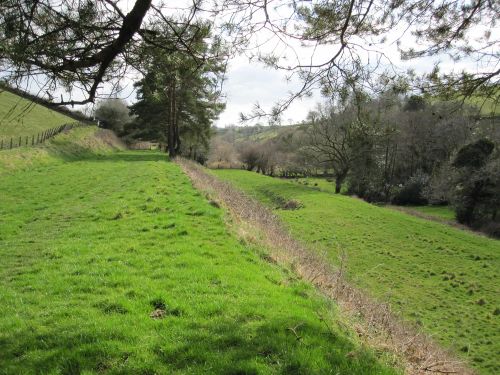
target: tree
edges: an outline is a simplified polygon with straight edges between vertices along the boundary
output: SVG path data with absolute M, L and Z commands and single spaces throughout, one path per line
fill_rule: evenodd
M 254 143 L 247 143 L 240 148 L 240 159 L 244 164 L 247 171 L 253 171 L 257 166 L 259 161 L 260 155 L 260 151 L 258 145 Z
M 288 107 L 294 99 L 308 95 L 314 88 L 320 88 L 325 95 L 341 100 L 348 90 L 364 90 L 379 91 L 381 85 L 390 87 L 402 92 L 413 91 L 444 95 L 448 98 L 463 99 L 473 96 L 497 99 L 500 70 L 498 66 L 500 55 L 498 50 L 499 36 L 491 32 L 478 32 L 496 24 L 500 6 L 498 2 L 483 0 L 458 1 L 454 0 L 433 1 L 429 0 L 390 1 L 378 0 L 326 0 L 310 2 L 283 1 L 280 8 L 275 2 L 261 1 L 245 1 L 240 4 L 241 20 L 239 27 L 250 32 L 260 28 L 264 30 L 274 48 L 269 52 L 263 49 L 255 52 L 253 57 L 275 68 L 288 72 L 289 77 L 298 77 L 302 82 L 301 88 L 281 100 L 268 113 L 258 106 L 247 118 L 265 115 L 275 116 Z M 387 50 L 396 45 L 401 59 L 410 60 L 428 56 L 438 62 L 434 69 L 423 75 L 416 75 L 414 71 L 404 71 L 394 64 Z M 448 56 L 452 61 L 468 60 L 475 63 L 461 71 L 441 72 L 438 63 Z M 261 20 L 258 25 L 244 21 L 248 18 Z
M 445 0 L 437 2 L 433 0 L 388 1 L 378 0 L 325 0 L 312 2 L 253 0 L 218 0 L 205 4 L 198 0 L 176 7 L 157 0 L 134 0 L 128 12 L 119 0 L 61 0 L 56 2 L 51 0 L 5 0 L 0 3 L 0 65 L 11 83 L 41 82 L 38 88 L 53 100 L 52 93 L 57 87 L 69 91 L 69 97 L 63 97 L 55 104 L 82 104 L 94 101 L 103 83 L 114 83 L 114 91 L 119 91 L 119 79 L 130 69 L 139 69 L 144 45 L 170 53 L 183 52 L 200 65 L 207 60 L 190 47 L 197 33 L 187 32 L 190 26 L 200 21 L 221 22 L 215 25 L 220 31 L 220 38 L 232 42 L 232 52 L 243 51 L 250 52 L 252 57 L 301 79 L 303 84 L 300 89 L 280 101 L 270 113 L 277 117 L 294 99 L 308 94 L 314 88 L 322 87 L 323 93 L 341 99 L 347 90 L 370 85 L 387 84 L 400 90 L 416 89 L 463 98 L 475 95 L 498 98 L 499 68 L 498 36 L 491 32 L 476 33 L 475 25 L 488 30 L 495 22 L 500 11 L 498 2 L 485 0 Z M 424 77 L 402 73 L 392 63 L 384 52 L 390 44 L 398 45 L 402 59 L 412 59 L 424 56 L 450 56 L 453 60 L 468 59 L 477 62 L 476 66 L 489 68 L 441 73 L 438 67 Z M 263 38 L 280 43 L 285 48 L 274 47 L 271 53 L 259 48 Z M 314 57 L 323 46 L 329 49 L 329 55 L 324 61 Z M 294 50 L 297 44 L 311 47 L 309 57 Z M 79 100 L 72 97 L 74 87 L 84 91 L 85 97 Z M 170 38 L 166 44 L 160 30 L 171 30 Z M 418 45 L 420 49 L 404 49 L 402 45 Z M 255 114 L 264 114 L 258 106 Z
M 129 113 L 129 109 L 124 101 L 120 99 L 109 99 L 99 103 L 95 111 L 95 116 L 99 121 L 101 126 L 105 128 L 110 129 L 114 131 L 119 134 L 122 133 L 126 125 L 132 121 L 132 118 Z
M 473 143 L 467 145 L 460 149 L 453 162 L 453 166 L 460 168 L 479 168 L 483 166 L 493 151 L 495 146 L 492 142 L 486 139 L 481 139 Z
M 208 54 L 221 57 L 207 60 L 201 65 L 194 63 L 190 57 L 183 53 L 167 53 L 160 49 L 149 49 L 147 44 L 143 44 L 143 64 L 144 78 L 136 83 L 138 101 L 131 106 L 132 113 L 136 115 L 140 127 L 154 129 L 149 135 L 167 142 L 169 155 L 173 157 L 180 153 L 197 160 L 206 160 L 212 123 L 224 107 L 217 89 L 224 69 L 222 62 L 221 44 L 215 43 L 210 45 L 207 41 L 210 37 L 210 24 L 197 24 L 184 32 L 196 34 L 192 38 L 190 48 L 200 54 Z M 165 38 L 168 41 L 168 30 L 164 30 Z
M 241 163 L 238 158 L 238 154 L 232 144 L 220 138 L 212 139 L 209 155 L 208 162 L 208 166 L 212 168 L 228 168 L 239 167 Z
M 336 107 L 330 106 L 323 107 L 319 106 L 318 110 L 309 114 L 310 124 L 308 131 L 309 139 L 309 147 L 316 156 L 319 162 L 333 169 L 335 180 L 335 192 L 339 193 L 351 167 L 352 157 L 352 143 L 356 127 L 362 126 L 357 118 L 355 112 L 348 107 L 337 111 Z
M 191 49 L 191 39 L 195 34 L 186 32 L 200 9 L 198 1 L 193 1 L 191 7 L 184 7 L 171 17 L 165 15 L 173 13 L 160 3 L 155 5 L 152 0 L 136 0 L 127 14 L 118 0 L 81 1 L 63 0 L 56 2 L 49 0 L 26 1 L 22 0 L 4 0 L 0 6 L 0 65 L 3 71 L 8 73 L 9 82 L 21 83 L 30 80 L 42 81 L 40 92 L 46 91 L 51 100 L 51 92 L 57 88 L 66 88 L 70 93 L 70 97 L 53 102 L 57 104 L 83 104 L 94 101 L 98 93 L 98 89 L 102 83 L 111 82 L 117 83 L 129 68 L 137 68 L 141 61 L 141 46 L 145 44 L 150 48 L 159 49 L 165 52 L 183 52 L 197 62 L 203 61 L 204 57 L 196 55 Z M 71 87 L 76 87 L 85 93 L 85 97 L 78 101 L 71 97 Z M 168 42 L 159 31 L 159 26 L 175 32 L 170 32 Z
M 457 221 L 472 226 L 477 226 L 484 224 L 485 216 L 494 221 L 496 217 L 499 206 L 500 186 L 500 180 L 498 176 L 499 168 L 498 160 L 492 157 L 495 146 L 492 142 L 486 139 L 481 139 L 473 143 L 467 145 L 460 149 L 455 158 L 452 165 L 459 170 L 458 178 L 456 182 L 457 188 L 455 192 L 454 204 L 456 208 Z

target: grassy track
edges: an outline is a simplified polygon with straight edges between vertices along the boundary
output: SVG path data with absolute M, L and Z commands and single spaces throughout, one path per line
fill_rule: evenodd
M 348 270 L 352 281 L 381 299 L 390 301 L 393 308 L 402 313 L 404 317 L 415 322 L 445 345 L 453 349 L 484 374 L 500 374 L 500 312 L 499 297 L 500 241 L 486 238 L 442 224 L 414 217 L 398 211 L 371 205 L 357 199 L 332 194 L 287 181 L 267 177 L 250 172 L 233 170 L 216 170 L 215 174 L 224 179 L 231 181 L 263 202 L 275 207 L 281 202 L 291 199 L 299 200 L 305 206 L 297 210 L 275 210 L 295 236 L 328 253 L 333 263 L 337 262 L 340 249 L 344 249 L 348 255 Z
M 67 123 L 75 122 L 75 120 L 57 112 L 51 110 L 43 106 L 39 105 L 7 91 L 0 91 L 0 138 L 5 140 L 11 136 L 16 137 L 22 136 L 22 137 L 35 135 L 36 138 L 37 133 Z
M 433 216 L 439 219 L 442 219 L 448 221 L 455 221 L 455 213 L 453 209 L 449 206 L 431 206 L 403 206 L 403 208 L 407 208 L 411 211 L 416 211 L 426 215 Z
M 163 154 L 148 152 L 123 152 L 34 168 L 5 175 L 0 182 L 0 374 L 74 374 L 78 373 L 193 374 L 392 374 L 397 372 L 386 366 L 370 352 L 362 348 L 351 333 L 345 331 L 333 306 L 291 273 L 265 261 L 259 251 L 241 243 L 226 228 L 223 210 L 213 206 L 192 187 L 188 179 L 175 164 L 168 162 Z M 154 311 L 164 319 L 155 319 L 150 316 Z M 326 320 L 320 320 L 317 313 L 324 315 Z

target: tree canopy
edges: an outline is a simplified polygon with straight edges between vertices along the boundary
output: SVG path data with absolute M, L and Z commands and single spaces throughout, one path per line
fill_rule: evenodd
M 39 0 L 35 1 L 5 0 L 0 4 L 0 65 L 10 81 L 21 82 L 30 79 L 38 81 L 40 93 L 52 93 L 55 88 L 67 88 L 70 97 L 56 98 L 56 104 L 80 104 L 94 101 L 103 82 L 111 82 L 117 90 L 119 79 L 130 69 L 138 69 L 143 45 L 169 52 L 182 52 L 201 65 L 211 56 L 197 54 L 192 48 L 192 39 L 198 35 L 187 30 L 201 20 L 210 22 L 218 28 L 218 36 L 231 44 L 231 52 L 243 52 L 272 66 L 299 77 L 303 83 L 302 88 L 280 101 L 272 113 L 281 113 L 295 98 L 308 94 L 314 87 L 321 87 L 325 94 L 341 97 L 350 89 L 380 84 L 391 85 L 400 90 L 416 88 L 426 92 L 452 94 L 461 98 L 477 94 L 498 99 L 499 55 L 496 19 L 500 11 L 498 2 L 485 0 L 446 0 L 438 2 L 431 0 L 384 1 L 380 0 L 317 0 L 312 2 L 291 0 L 217 0 L 212 2 L 194 1 L 174 5 L 154 0 L 136 0 L 127 11 L 118 0 L 77 1 L 67 0 Z M 467 59 L 479 68 L 465 68 L 459 71 L 440 71 L 438 65 L 424 77 L 398 70 L 384 52 L 392 45 L 397 45 L 401 58 L 409 60 L 424 56 L 448 56 L 455 61 Z M 73 99 L 70 94 L 75 86 L 85 93 L 84 99 Z M 170 30 L 170 40 L 159 42 L 160 30 Z M 309 53 L 297 52 L 298 45 L 309 47 Z M 325 46 L 329 48 L 319 56 L 314 54 Z M 257 107 L 256 114 L 263 114 Z
M 137 116 L 135 127 L 138 133 L 156 139 L 163 140 L 168 144 L 169 154 L 173 156 L 181 152 L 196 159 L 200 157 L 201 151 L 206 155 L 210 136 L 210 129 L 213 121 L 224 107 L 218 89 L 218 85 L 224 70 L 223 60 L 213 58 L 206 61 L 201 65 L 197 65 L 193 59 L 180 52 L 169 53 L 159 49 L 150 49 L 146 43 L 143 47 L 141 68 L 144 73 L 144 78 L 136 83 L 138 100 L 131 108 L 133 114 Z M 219 44 L 208 45 L 206 41 L 210 36 L 210 25 L 206 23 L 191 26 L 187 32 L 193 33 L 190 47 L 195 53 L 217 55 L 217 50 L 223 47 Z M 164 31 L 163 35 L 168 41 L 168 32 Z

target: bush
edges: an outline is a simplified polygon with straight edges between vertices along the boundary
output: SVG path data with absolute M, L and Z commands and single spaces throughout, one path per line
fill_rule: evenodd
M 298 209 L 303 207 L 303 205 L 300 201 L 292 199 L 283 203 L 281 206 L 282 209 L 287 210 L 293 210 Z
M 474 143 L 464 146 L 458 153 L 453 165 L 457 167 L 458 175 L 455 192 L 454 191 L 453 203 L 456 208 L 457 220 L 461 223 L 477 229 L 481 228 L 491 223 L 497 222 L 497 213 L 500 209 L 500 156 L 494 154 L 491 142 L 485 140 L 481 140 Z
M 481 230 L 483 232 L 489 236 L 500 239 L 500 222 L 490 222 L 482 227 Z
M 355 180 L 351 179 L 348 186 L 347 193 L 349 195 L 356 196 L 365 200 L 370 203 L 377 202 L 382 202 L 387 201 L 383 193 L 379 186 L 372 180 L 368 178 L 363 178 Z
M 417 173 L 408 180 L 395 194 L 392 199 L 392 203 L 399 205 L 423 205 L 429 203 L 424 193 L 429 183 L 429 176 L 424 173 Z

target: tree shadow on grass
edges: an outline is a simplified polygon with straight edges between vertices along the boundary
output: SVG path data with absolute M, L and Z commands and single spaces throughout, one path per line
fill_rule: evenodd
M 187 340 L 174 347 L 162 348 L 161 344 L 155 350 L 161 361 L 178 371 L 188 370 L 196 363 L 203 364 L 214 373 L 227 375 L 276 373 L 289 374 L 393 374 L 397 372 L 386 368 L 369 352 L 357 346 L 346 336 L 332 332 L 322 325 L 309 322 L 297 323 L 296 317 L 269 319 L 259 322 L 250 329 L 240 322 L 236 321 L 217 322 L 207 330 L 201 330 L 188 333 Z
M 137 152 L 123 151 L 121 152 L 112 152 L 114 153 L 100 155 L 96 154 L 91 154 L 83 156 L 81 160 L 95 162 L 157 162 L 161 161 L 165 162 L 170 160 L 167 154 L 153 151 L 145 151 Z
M 90 162 L 157 162 L 161 161 L 165 162 L 170 160 L 167 154 L 153 151 L 142 151 L 138 152 L 126 151 L 119 151 L 108 153 L 97 153 L 90 151 L 86 148 L 78 145 L 73 145 L 70 153 L 58 152 L 57 157 L 67 162 L 77 162 L 81 161 Z
M 154 321 L 138 325 L 132 335 L 127 331 L 127 322 L 111 331 L 101 332 L 91 323 L 92 331 L 87 331 L 78 326 L 43 327 L 43 334 L 35 334 L 26 327 L 26 332 L 4 333 L 0 341 L 2 365 L 2 374 L 35 373 L 45 373 L 78 374 L 84 371 L 92 373 L 131 373 L 152 374 L 159 373 L 222 374 L 226 375 L 278 373 L 283 374 L 324 374 L 331 373 L 354 374 L 395 374 L 394 370 L 385 367 L 369 352 L 355 345 L 351 339 L 337 332 L 332 332 L 319 322 L 301 321 L 295 316 L 252 321 L 241 319 L 221 318 L 195 323 L 184 317 L 171 317 L 165 322 Z

